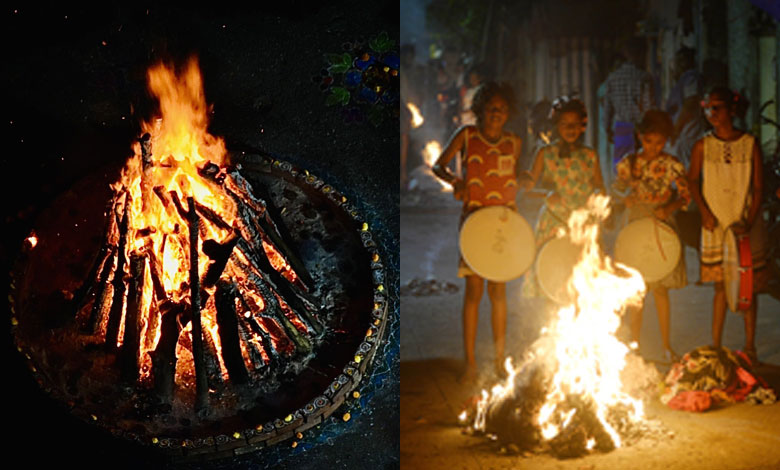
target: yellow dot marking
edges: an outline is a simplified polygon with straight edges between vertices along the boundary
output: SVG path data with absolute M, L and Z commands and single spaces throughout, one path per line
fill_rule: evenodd
M 354 358 L 354 360 L 356 363 L 360 363 L 362 360 L 362 356 L 358 355 L 357 354 Z
M 291 414 L 284 418 L 285 423 L 286 422 L 291 422 L 293 418 Z
M 152 437 L 152 442 L 153 444 L 157 444 L 159 442 L 158 438 L 154 437 L 153 439 Z
M 344 422 L 348 422 L 351 417 L 350 412 L 349 414 L 348 412 L 344 414 L 342 418 Z
M 293 441 L 291 445 L 292 449 L 293 448 L 297 447 L 298 444 L 297 441 Z
M 362 225 L 362 226 L 361 230 L 364 231 L 368 231 L 368 224 L 364 222 Z
M 234 432 L 233 437 L 235 439 L 239 439 L 241 436 L 242 435 L 238 432 Z
M 355 398 L 359 398 L 360 397 L 360 393 L 358 391 L 354 391 L 353 393 L 353 397 Z
M 300 439 L 304 436 L 303 435 L 301 432 L 298 432 L 296 435 L 297 438 Z
M 380 284 L 377 288 L 377 289 L 379 292 L 383 292 L 384 290 L 384 289 L 383 285 Z

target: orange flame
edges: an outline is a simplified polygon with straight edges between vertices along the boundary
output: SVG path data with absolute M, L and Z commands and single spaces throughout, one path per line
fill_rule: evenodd
M 644 419 L 643 401 L 631 397 L 625 390 L 621 377 L 629 347 L 614 337 L 627 306 L 640 304 L 645 291 L 644 281 L 638 272 L 624 265 L 615 265 L 610 258 L 602 255 L 598 243 L 599 227 L 597 221 L 605 219 L 609 213 L 609 197 L 592 195 L 584 209 L 574 211 L 568 221 L 569 235 L 573 243 L 582 246 L 581 258 L 574 268 L 569 284 L 574 303 L 560 308 L 554 321 L 542 330 L 542 335 L 532 346 L 524 365 L 536 362 L 546 367 L 553 375 L 544 403 L 539 412 L 537 422 L 544 440 L 553 439 L 570 424 L 577 410 L 566 405 L 567 396 L 580 396 L 594 403 L 596 415 L 616 447 L 621 447 L 621 437 L 607 418 L 609 409 L 618 405 L 624 405 L 629 411 L 629 419 L 635 422 Z M 514 369 L 508 359 L 507 368 L 510 378 L 503 384 L 496 384 L 490 392 L 483 390 L 482 398 L 478 404 L 474 428 L 485 430 L 486 414 L 490 404 L 514 393 L 514 376 L 522 367 Z M 590 435 L 586 449 L 591 450 L 596 444 Z
M 420 112 L 419 108 L 412 102 L 408 102 L 407 105 L 408 108 L 412 114 L 412 128 L 418 128 L 424 123 L 424 119 Z

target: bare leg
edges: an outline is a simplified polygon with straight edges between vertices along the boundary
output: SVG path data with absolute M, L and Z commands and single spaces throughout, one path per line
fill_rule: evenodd
M 670 340 L 670 303 L 667 287 L 659 287 L 653 290 L 653 295 L 655 300 L 663 346 L 665 350 L 671 351 Z
M 723 282 L 715 282 L 715 293 L 713 301 L 713 322 L 712 327 L 713 345 L 717 347 L 721 346 L 722 333 L 725 320 L 726 308 L 725 288 Z
M 630 322 L 631 336 L 632 341 L 639 345 L 642 322 L 643 309 L 643 305 L 636 307 L 629 307 Z
M 466 277 L 466 288 L 463 309 L 463 335 L 466 365 L 467 369 L 472 368 L 476 371 L 475 348 L 477 329 L 479 304 L 483 294 L 484 286 L 483 279 L 475 275 L 470 275 Z
M 744 314 L 745 336 L 745 353 L 755 353 L 755 344 L 754 344 L 756 324 L 757 314 L 757 303 L 758 297 L 754 293 L 751 307 Z
M 507 307 L 505 283 L 497 283 L 488 281 L 488 294 L 491 301 L 493 339 L 496 356 L 497 367 L 502 370 L 505 348 L 506 324 L 506 319 Z

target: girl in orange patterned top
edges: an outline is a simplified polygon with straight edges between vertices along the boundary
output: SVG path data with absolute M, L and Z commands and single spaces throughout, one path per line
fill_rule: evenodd
M 663 149 L 674 128 L 671 118 L 665 111 L 651 110 L 646 112 L 637 128 L 641 147 L 640 151 L 624 156 L 616 166 L 617 176 L 612 188 L 618 198 L 622 196 L 628 211 L 628 222 L 644 217 L 653 216 L 673 227 L 673 215 L 675 211 L 688 205 L 691 199 L 684 166 L 676 157 L 664 153 Z M 670 305 L 668 289 L 685 287 L 687 282 L 684 250 L 674 270 L 662 280 L 650 283 L 646 286 L 654 295 L 662 339 L 665 359 L 670 362 L 679 359 L 672 349 L 670 343 Z M 632 340 L 639 344 L 642 321 L 642 308 L 633 308 L 630 315 Z
M 453 186 L 455 197 L 464 203 L 461 219 L 461 224 L 469 214 L 480 207 L 496 205 L 503 205 L 516 209 L 515 197 L 517 189 L 516 164 L 521 152 L 521 140 L 512 133 L 503 129 L 514 106 L 514 95 L 510 85 L 488 82 L 480 86 L 475 94 L 471 109 L 477 117 L 477 126 L 468 125 L 457 129 L 432 169 L 436 175 Z M 475 347 L 479 304 L 483 294 L 485 280 L 470 269 L 460 258 L 458 276 L 467 278 L 463 310 L 463 335 L 466 364 L 462 382 L 473 383 L 476 379 L 477 371 L 474 351 Z M 493 335 L 496 357 L 495 362 L 496 370 L 501 373 L 505 347 L 506 313 L 506 302 L 505 283 L 487 281 L 487 290 L 491 302 Z M 459 151 L 461 152 L 462 167 L 466 169 L 465 179 L 461 179 L 450 173 L 446 167 Z

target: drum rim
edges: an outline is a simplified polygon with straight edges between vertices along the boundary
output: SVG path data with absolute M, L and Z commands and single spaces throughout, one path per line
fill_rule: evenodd
M 568 239 L 571 245 L 576 245 L 571 242 L 568 235 L 566 235 L 561 237 L 557 236 L 548 240 L 538 249 L 533 263 L 537 276 L 537 284 L 546 297 L 560 305 L 567 305 L 571 303 L 573 299 L 566 299 L 562 300 L 557 298 L 550 294 L 545 286 L 541 281 L 540 271 L 538 265 L 540 261 L 542 253 L 543 253 L 551 242 L 556 242 L 559 240 L 564 240 Z M 566 283 L 570 281 L 571 277 L 570 275 Z
M 646 283 L 651 283 L 661 281 L 674 271 L 682 256 L 684 256 L 683 246 L 678 234 L 670 224 L 654 217 L 647 216 L 635 219 L 625 225 L 620 231 L 615 239 L 614 248 L 614 259 L 615 261 L 630 267 L 638 271 Z M 641 271 L 638 267 L 632 266 L 622 260 L 618 259 L 618 255 L 617 251 L 621 236 L 628 227 L 640 223 L 647 223 L 646 220 L 652 223 L 661 225 L 663 230 L 667 230 L 674 237 L 677 256 L 675 257 L 675 261 L 664 275 L 660 276 L 654 276 L 648 279 Z
M 533 266 L 536 256 L 535 237 L 533 229 L 525 217 L 516 210 L 510 207 L 503 205 L 493 205 L 479 208 L 468 215 L 461 225 L 458 238 L 458 247 L 459 253 L 463 260 L 473 272 L 484 279 L 495 282 L 508 282 L 517 279 L 527 272 L 530 267 Z M 531 246 L 533 253 L 527 266 L 522 269 L 518 274 L 508 278 L 491 276 L 487 276 L 482 273 L 480 269 L 475 269 L 463 249 L 463 239 L 464 229 L 477 213 L 484 211 L 491 211 L 495 212 L 498 209 L 504 209 L 517 216 L 516 219 L 520 221 L 523 228 L 530 236 Z

